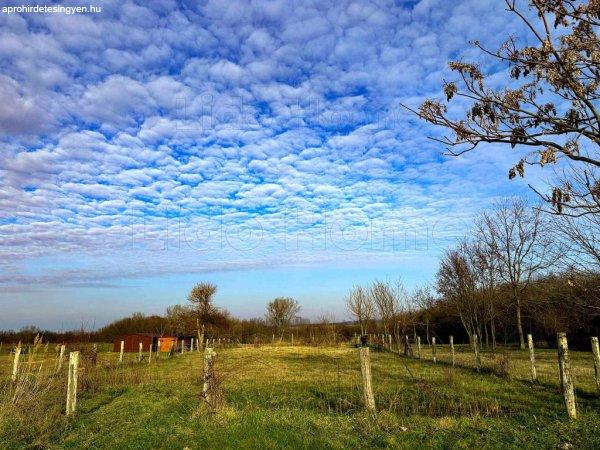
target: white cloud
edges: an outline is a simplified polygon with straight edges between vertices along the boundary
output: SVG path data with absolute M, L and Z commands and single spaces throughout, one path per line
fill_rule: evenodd
M 398 109 L 400 101 L 416 104 L 425 96 L 439 93 L 439 83 L 448 72 L 444 61 L 473 53 L 466 43 L 474 37 L 495 43 L 514 26 L 499 5 L 471 0 L 460 2 L 424 0 L 417 3 L 357 2 L 325 3 L 218 1 L 195 3 L 179 10 L 175 1 L 151 2 L 143 6 L 106 0 L 101 15 L 0 16 L 0 128 L 5 151 L 0 162 L 0 201 L 1 267 L 12 272 L 1 283 L 7 287 L 64 283 L 67 274 L 82 282 L 200 270 L 224 270 L 234 267 L 261 267 L 267 264 L 308 264 L 339 259 L 340 247 L 306 248 L 292 256 L 283 244 L 288 227 L 304 233 L 299 242 L 321 242 L 329 226 L 343 247 L 356 244 L 339 230 L 354 230 L 360 251 L 343 254 L 344 263 L 361 265 L 365 259 L 364 232 L 372 230 L 425 229 L 424 221 L 439 228 L 473 214 L 497 194 L 515 189 L 502 179 L 510 159 L 475 154 L 461 160 L 440 157 L 441 148 L 424 137 L 432 131 Z M 59 267 L 46 277 L 28 275 L 41 258 L 69 258 L 94 255 L 85 269 Z M 197 221 L 210 223 L 193 236 L 202 243 L 201 262 L 193 244 L 173 253 L 155 251 L 174 246 L 181 226 Z M 260 247 L 242 245 L 248 229 L 265 231 Z M 389 260 L 395 256 L 384 252 L 373 255 Z M 119 259 L 119 271 L 109 257 Z M 237 244 L 228 246 L 224 234 Z

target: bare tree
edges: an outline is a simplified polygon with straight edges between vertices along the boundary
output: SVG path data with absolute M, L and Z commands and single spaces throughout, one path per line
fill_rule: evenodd
M 348 310 L 356 319 L 359 324 L 361 331 L 361 335 L 365 335 L 367 332 L 368 322 L 372 319 L 374 310 L 372 299 L 362 286 L 355 286 L 346 297 L 346 305 Z
M 474 334 L 481 334 L 481 326 L 482 322 L 480 298 L 477 291 L 477 271 L 474 265 L 474 257 L 473 245 L 465 240 L 459 244 L 457 248 L 447 251 L 441 259 L 439 269 L 437 273 L 437 289 L 446 299 L 452 307 L 459 318 L 471 342 Z
M 392 286 L 392 290 L 395 299 L 394 326 L 394 334 L 398 344 L 403 340 L 411 327 L 414 327 L 415 321 L 415 311 L 413 299 L 408 293 L 401 280 L 399 278 Z
M 510 287 L 512 303 L 516 311 L 516 322 L 520 346 L 523 350 L 525 346 L 521 312 L 524 300 L 523 294 L 535 276 L 540 274 L 557 260 L 558 249 L 554 247 L 553 237 L 550 233 L 547 220 L 538 209 L 530 208 L 520 199 L 508 199 L 496 204 L 495 210 L 490 213 L 484 213 L 480 225 L 480 236 L 486 243 L 487 247 L 495 252 L 500 276 Z
M 489 336 L 492 342 L 492 348 L 496 350 L 496 324 L 497 312 L 496 303 L 498 299 L 498 286 L 500 283 L 499 261 L 498 252 L 494 240 L 487 239 L 486 226 L 479 221 L 476 226 L 475 240 L 472 248 L 473 252 L 474 267 L 477 273 L 477 281 L 478 289 L 481 293 L 485 317 L 484 330 L 487 344 L 488 338 L 488 323 L 490 328 Z
M 558 216 L 558 227 L 556 227 L 570 249 L 569 253 L 565 255 L 570 264 L 583 272 L 596 272 L 600 271 L 600 215 L 594 214 L 574 218 L 567 215 Z
M 286 297 L 278 297 L 267 304 L 267 309 L 266 316 L 269 323 L 276 327 L 280 334 L 280 338 L 282 338 L 285 328 L 289 327 L 293 320 L 298 314 L 300 310 L 300 306 L 297 301 L 292 298 Z
M 204 336 L 206 324 L 209 322 L 211 317 L 215 315 L 216 309 L 212 302 L 217 289 L 217 287 L 214 283 L 203 282 L 195 285 L 190 292 L 188 296 L 188 301 L 191 303 L 196 315 L 196 325 L 199 348 L 204 345 Z
M 385 334 L 389 334 L 393 325 L 395 316 L 397 312 L 397 301 L 392 288 L 388 283 L 377 281 L 371 285 L 369 294 L 376 309 L 384 332 Z
M 406 332 L 406 322 L 404 313 L 406 312 L 409 302 L 407 293 L 401 281 L 399 280 L 393 284 L 385 282 L 377 281 L 372 284 L 369 290 L 369 295 L 376 311 L 385 335 L 393 335 L 396 343 L 401 343 L 401 333 Z
M 417 288 L 412 295 L 413 301 L 412 299 L 413 304 L 419 308 L 423 319 L 426 333 L 426 340 L 428 345 L 431 345 L 431 316 L 435 303 L 435 299 L 431 289 L 429 286 Z M 416 329 L 413 329 L 414 340 L 416 340 Z
M 415 113 L 424 120 L 447 129 L 452 133 L 444 138 L 434 138 L 448 147 L 450 155 L 460 155 L 475 149 L 482 143 L 497 143 L 526 150 L 509 173 L 509 178 L 524 177 L 526 164 L 543 166 L 565 160 L 573 165 L 573 172 L 580 180 L 578 191 L 569 178 L 551 186 L 550 194 L 539 194 L 559 213 L 569 207 L 575 214 L 600 213 L 600 182 L 592 174 L 600 165 L 600 111 L 598 107 L 600 79 L 600 41 L 596 33 L 600 22 L 600 5 L 599 1 L 543 0 L 529 0 L 529 12 L 521 9 L 517 0 L 505 0 L 507 11 L 517 16 L 535 44 L 520 46 L 518 41 L 511 35 L 498 50 L 488 50 L 477 41 L 473 44 L 487 56 L 511 68 L 503 87 L 494 89 L 486 86 L 486 77 L 479 64 L 461 61 L 449 62 L 450 69 L 458 74 L 459 82 L 445 82 L 443 90 L 448 103 L 458 96 L 469 104 L 463 117 L 449 113 L 447 105 L 442 101 L 435 99 L 426 100 Z
M 210 283 L 203 282 L 195 285 L 190 292 L 187 299 L 192 305 L 201 321 L 206 321 L 213 312 L 214 312 L 215 308 L 213 301 L 214 296 L 217 290 L 217 285 Z

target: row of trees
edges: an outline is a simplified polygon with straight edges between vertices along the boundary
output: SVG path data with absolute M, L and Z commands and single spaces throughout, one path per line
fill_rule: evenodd
M 437 337 L 443 340 L 449 333 L 459 338 L 463 336 L 471 343 L 474 333 L 495 349 L 500 331 L 504 343 L 516 340 L 521 348 L 525 347 L 525 334 L 532 331 L 537 337 L 551 339 L 558 330 L 575 329 L 587 335 L 600 331 L 600 287 L 598 233 L 585 227 L 587 223 L 569 217 L 549 215 L 517 198 L 498 201 L 493 208 L 482 213 L 477 217 L 472 231 L 442 255 L 433 285 L 418 288 L 409 294 L 399 281 L 393 284 L 377 281 L 366 287 L 356 285 L 346 297 L 347 309 L 356 320 L 362 335 L 373 332 L 391 333 L 399 343 L 399 338 L 407 334 L 422 335 L 429 341 L 432 333 L 441 332 L 446 334 Z
M 476 222 L 476 226 L 472 235 L 464 239 L 454 248 L 447 251 L 442 258 L 437 276 L 437 290 L 454 309 L 470 339 L 474 333 L 482 336 L 489 331 L 494 346 L 496 345 L 495 330 L 495 322 L 498 311 L 495 304 L 500 283 L 508 288 L 511 305 L 515 312 L 515 323 L 520 347 L 525 349 L 525 343 L 522 320 L 522 310 L 524 294 L 535 277 L 556 266 L 560 256 L 565 254 L 565 250 L 552 231 L 552 222 L 537 209 L 528 208 L 522 200 L 514 199 L 498 203 L 493 211 L 483 213 Z
M 188 295 L 188 305 L 175 305 L 167 309 L 167 319 L 168 329 L 175 334 L 189 334 L 196 333 L 200 342 L 204 341 L 205 333 L 209 332 L 213 334 L 229 330 L 235 322 L 238 326 L 244 322 L 232 318 L 227 310 L 215 306 L 214 297 L 217 291 L 217 286 L 212 283 L 203 282 L 195 285 Z M 283 333 L 298 316 L 300 307 L 297 301 L 289 297 L 278 297 L 267 304 L 265 319 L 262 324 L 264 329 L 267 325 L 275 329 L 282 338 Z M 256 320 L 254 322 L 261 322 Z
M 454 311 L 469 338 L 475 333 L 481 336 L 489 334 L 494 347 L 496 343 L 496 323 L 499 314 L 505 314 L 507 309 L 514 312 L 514 323 L 520 347 L 524 349 L 523 311 L 524 303 L 528 301 L 530 310 L 536 307 L 535 302 L 544 303 L 541 298 L 531 299 L 532 285 L 546 279 L 561 279 L 571 291 L 580 288 L 576 283 L 585 283 L 596 275 L 593 262 L 598 250 L 594 230 L 585 229 L 583 225 L 572 218 L 545 214 L 538 208 L 528 207 L 521 199 L 507 199 L 496 204 L 494 208 L 480 215 L 472 233 L 443 255 L 437 275 L 436 287 L 443 301 Z M 567 300 L 573 297 L 567 294 L 561 305 L 565 308 L 576 308 L 579 314 L 592 318 L 598 315 L 599 294 L 598 290 L 589 290 L 574 303 Z M 571 239 L 572 234 L 578 234 L 578 241 Z

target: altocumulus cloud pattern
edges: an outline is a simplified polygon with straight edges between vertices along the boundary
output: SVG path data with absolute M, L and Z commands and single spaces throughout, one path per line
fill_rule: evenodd
M 5 296 L 24 289 L 109 285 L 117 280 L 182 273 L 240 270 L 272 266 L 338 264 L 361 266 L 373 259 L 393 266 L 401 258 L 427 258 L 438 253 L 457 228 L 464 227 L 472 215 L 495 196 L 525 188 L 502 182 L 512 155 L 478 153 L 458 160 L 443 156 L 443 148 L 425 137 L 434 133 L 401 108 L 400 102 L 416 106 L 425 96 L 438 96 L 443 78 L 451 77 L 445 61 L 474 56 L 469 40 L 477 38 L 493 48 L 501 35 L 518 30 L 499 2 L 426 0 L 354 2 L 342 1 L 228 1 L 158 1 L 146 2 L 98 1 L 102 14 L 0 14 L 0 126 L 2 153 L 0 164 L 0 283 Z

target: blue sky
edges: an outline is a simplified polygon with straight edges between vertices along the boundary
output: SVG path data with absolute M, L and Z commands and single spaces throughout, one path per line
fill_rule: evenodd
M 343 297 L 352 285 L 376 279 L 402 279 L 409 289 L 433 280 L 440 252 L 467 231 L 475 214 L 500 196 L 530 194 L 523 180 L 507 181 L 507 171 L 518 158 L 516 151 L 485 149 L 462 158 L 449 158 L 428 136 L 439 132 L 422 124 L 400 107 L 400 102 L 416 106 L 426 97 L 439 96 L 441 81 L 454 78 L 445 65 L 448 60 L 481 57 L 467 42 L 476 38 L 493 48 L 510 32 L 523 39 L 521 26 L 503 10 L 503 2 L 471 1 L 231 1 L 99 1 L 90 3 L 103 9 L 100 14 L 0 14 L 0 328 L 32 324 L 61 330 L 82 324 L 97 326 L 130 312 L 162 313 L 169 304 L 182 303 L 193 283 L 207 279 L 220 285 L 216 303 L 243 317 L 262 316 L 266 302 L 278 295 L 294 296 L 302 303 L 302 315 L 313 318 L 326 313 L 345 320 Z M 482 60 L 493 84 L 501 81 L 507 69 Z M 526 181 L 536 184 L 539 176 L 534 172 Z

